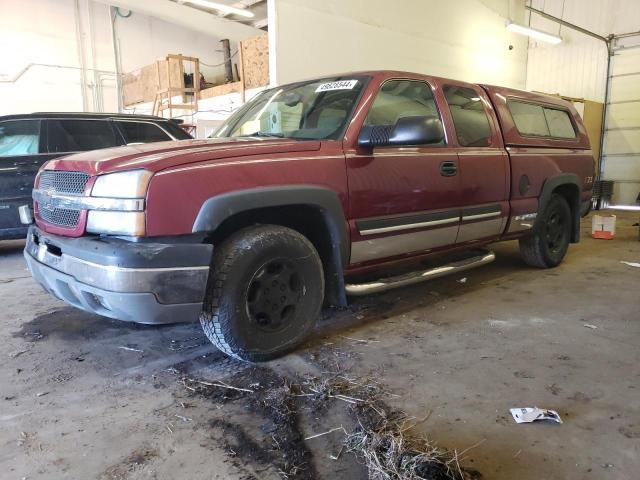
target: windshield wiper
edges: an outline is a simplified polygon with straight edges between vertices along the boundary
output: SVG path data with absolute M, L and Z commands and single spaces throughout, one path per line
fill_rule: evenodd
M 240 137 L 258 137 L 277 138 L 284 138 L 284 134 L 273 133 L 258 131 L 250 134 L 240 135 Z

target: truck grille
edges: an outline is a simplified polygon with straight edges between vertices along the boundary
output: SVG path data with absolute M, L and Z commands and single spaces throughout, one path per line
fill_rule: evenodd
M 73 228 L 77 226 L 79 218 L 80 211 L 76 210 L 57 208 L 50 209 L 44 208 L 39 208 L 39 214 L 41 219 L 50 224 L 66 228 Z
M 88 174 L 80 172 L 74 172 L 50 170 L 42 172 L 39 182 L 39 189 L 61 193 L 74 194 L 79 195 L 83 193 L 89 178 Z
M 51 170 L 42 172 L 39 181 L 38 188 L 49 192 L 76 195 L 82 195 L 90 176 L 82 172 L 60 171 Z M 55 207 L 51 208 L 46 205 L 38 205 L 38 212 L 41 219 L 49 224 L 65 228 L 75 228 L 78 224 L 80 214 L 79 210 Z

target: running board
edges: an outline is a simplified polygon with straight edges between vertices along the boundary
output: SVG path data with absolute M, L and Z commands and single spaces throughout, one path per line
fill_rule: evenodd
M 347 295 L 358 296 L 381 292 L 395 288 L 414 284 L 425 281 L 460 272 L 491 263 L 495 260 L 495 254 L 489 250 L 482 254 L 426 270 L 412 272 L 405 274 L 387 278 L 379 279 L 372 282 L 357 284 L 346 284 L 345 288 Z

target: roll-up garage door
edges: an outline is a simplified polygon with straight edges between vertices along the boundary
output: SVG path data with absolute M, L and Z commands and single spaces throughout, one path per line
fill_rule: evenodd
M 634 35 L 616 40 L 611 60 L 609 94 L 605 124 L 603 155 L 601 167 L 602 179 L 615 181 L 612 203 L 622 205 L 635 205 L 640 189 L 640 35 Z

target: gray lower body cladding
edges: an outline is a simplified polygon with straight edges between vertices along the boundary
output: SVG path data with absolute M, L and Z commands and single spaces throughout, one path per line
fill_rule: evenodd
M 176 323 L 197 320 L 204 296 L 213 246 L 201 243 L 145 243 L 95 237 L 69 238 L 45 233 L 32 226 L 28 234 L 24 255 L 33 277 L 48 292 L 69 304 L 87 311 L 119 320 L 148 324 Z

